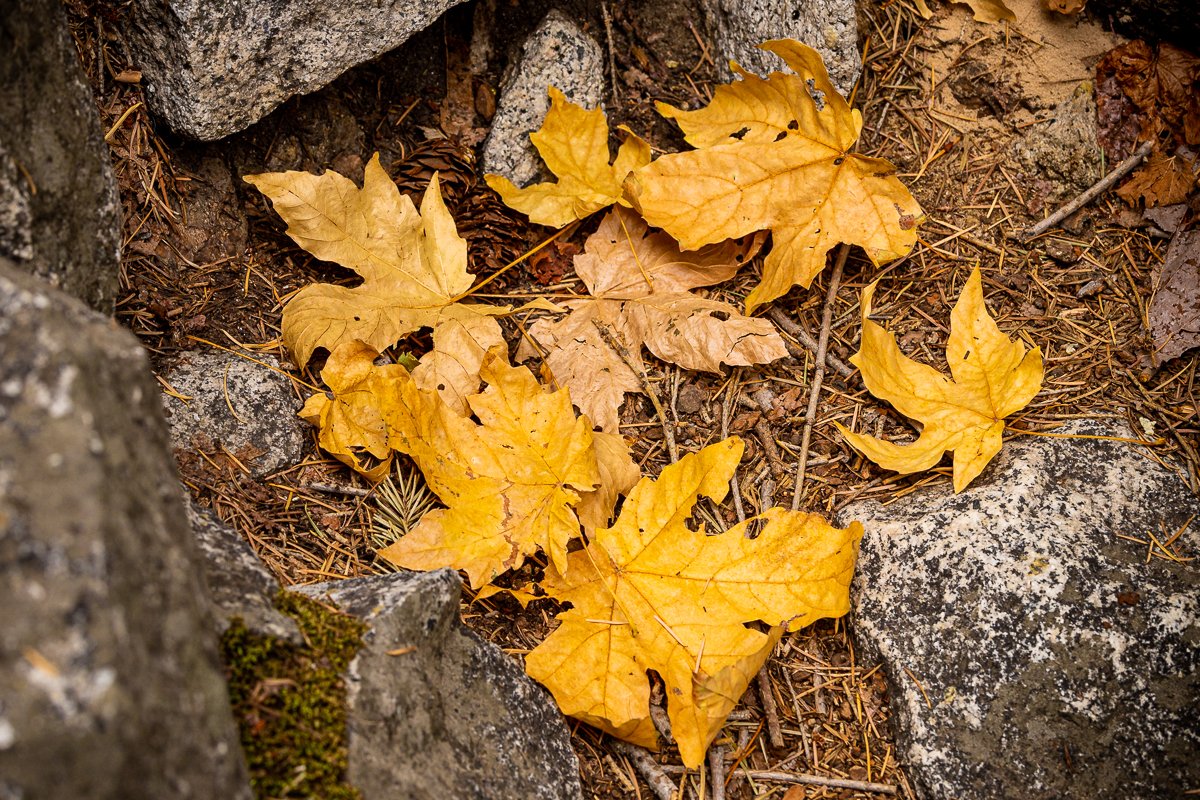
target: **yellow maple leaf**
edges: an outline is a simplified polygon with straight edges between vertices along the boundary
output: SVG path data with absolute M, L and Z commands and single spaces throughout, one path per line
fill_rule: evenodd
M 298 415 L 319 430 L 318 439 L 320 447 L 375 483 L 388 475 L 393 453 L 388 444 L 387 430 L 380 409 L 380 398 L 386 394 L 388 385 L 398 380 L 410 380 L 407 370 L 399 364 L 374 365 L 378 352 L 360 340 L 336 346 L 327 360 L 321 375 L 330 392 L 315 394 L 308 399 Z M 370 455 L 375 463 L 373 467 L 364 454 Z
M 558 178 L 557 182 L 540 183 L 519 189 L 506 177 L 488 174 L 484 179 L 507 205 L 526 214 L 532 222 L 558 228 L 615 203 L 629 205 L 623 196 L 623 182 L 631 171 L 650 162 L 650 149 L 647 143 L 624 127 L 627 136 L 610 166 L 609 131 L 603 111 L 599 108 L 589 111 L 571 102 L 556 88 L 550 87 L 551 106 L 540 129 L 531 135 L 531 140 L 548 167 Z
M 332 170 L 319 175 L 294 171 L 249 175 L 244 178 L 270 199 L 276 212 L 288 223 L 287 233 L 298 245 L 316 257 L 343 265 L 362 276 L 363 284 L 352 288 L 329 284 L 315 284 L 303 288 L 284 306 L 282 327 L 284 343 L 302 368 L 318 346 L 332 351 L 339 344 L 359 339 L 380 352 L 419 328 L 435 325 L 443 310 L 471 287 L 474 278 L 467 271 L 467 248 L 442 200 L 436 173 L 422 200 L 420 213 L 382 169 L 377 153 L 365 167 L 363 188 Z M 478 313 L 502 313 L 505 309 L 477 306 Z
M 559 321 L 540 320 L 530 327 L 529 338 L 538 344 L 557 383 L 570 389 L 577 406 L 605 431 L 615 431 L 619 422 L 618 412 L 625 394 L 644 391 L 640 378 L 599 332 L 603 327 L 628 350 L 628 355 L 639 367 L 643 345 L 659 358 L 687 369 L 719 372 L 721 364 L 744 365 L 766 363 L 788 355 L 783 341 L 770 321 L 743 316 L 732 305 L 694 295 L 690 290 L 728 280 L 759 249 L 761 239 L 723 242 L 692 252 L 681 252 L 676 242 L 663 232 L 652 233 L 644 221 L 631 211 L 619 207 L 612 210 L 585 243 L 585 252 L 575 257 L 575 268 L 592 297 L 563 302 L 573 312 Z M 531 341 L 523 341 L 517 357 L 523 359 L 536 353 Z
M 426 570 L 449 566 L 467 571 L 472 588 L 478 588 L 502 572 L 520 565 L 525 557 L 541 548 L 559 570 L 567 570 L 566 543 L 580 532 L 579 507 L 584 496 L 603 486 L 603 478 L 629 480 L 629 473 L 612 441 L 604 443 L 604 474 L 599 467 L 591 420 L 575 416 L 568 391 L 546 392 L 526 368 L 509 366 L 498 351 L 492 351 L 485 359 L 480 372 L 489 387 L 467 400 L 478 422 L 460 416 L 433 393 L 420 390 L 414 381 L 398 379 L 379 408 L 387 428 L 390 448 L 410 455 L 424 475 L 429 487 L 447 507 L 427 513 L 416 528 L 379 554 L 401 567 Z M 629 487 L 610 485 L 598 508 L 589 510 L 594 519 L 606 518 L 617 495 Z
M 952 311 L 946 354 L 952 378 L 904 356 L 892 335 L 870 319 L 875 282 L 864 290 L 862 301 L 862 340 L 860 350 L 849 360 L 857 366 L 869 391 L 924 427 L 915 443 L 902 446 L 850 431 L 835 421 L 836 426 L 854 447 L 881 467 L 908 474 L 933 467 L 946 451 L 953 451 L 953 479 L 955 492 L 962 491 L 1000 450 L 1005 418 L 1027 405 L 1042 387 L 1043 365 L 1039 347 L 1027 352 L 1021 341 L 1009 341 L 988 313 L 984 301 L 979 268 L 974 269 Z
M 564 712 L 638 744 L 654 748 L 658 739 L 649 718 L 650 691 L 647 670 L 654 670 L 664 679 L 672 728 L 684 765 L 698 767 L 707 747 L 767 656 L 780 631 L 763 633 L 744 626 L 753 620 L 794 629 L 820 618 L 841 616 L 849 610 L 849 588 L 863 527 L 855 521 L 846 531 L 833 528 L 818 516 L 774 508 L 715 537 L 687 529 L 686 520 L 699 496 L 722 499 L 744 448 L 737 438 L 714 444 L 665 468 L 657 480 L 643 478 L 627 497 L 616 525 L 597 532 L 585 549 L 570 554 L 565 575 L 550 570 L 542 584 L 547 593 L 574 606 L 559 616 L 560 626 L 526 657 L 526 672 L 549 688 Z M 756 539 L 745 537 L 750 525 L 764 526 Z
M 794 285 L 808 286 L 825 265 L 827 251 L 840 242 L 860 245 L 876 265 L 906 255 L 916 242 L 916 226 L 922 215 L 919 205 L 895 175 L 891 163 L 851 153 L 862 127 L 862 116 L 835 91 L 817 52 L 793 40 L 776 40 L 761 46 L 781 57 L 796 74 L 772 73 L 766 80 L 733 66 L 742 80 L 718 87 L 708 107 L 688 112 L 659 103 L 660 113 L 675 119 L 696 150 L 664 156 L 633 173 L 627 181 L 628 193 L 649 224 L 663 228 L 687 249 L 770 229 L 773 243 L 763 265 L 762 281 L 746 299 L 747 312 L 786 293 Z

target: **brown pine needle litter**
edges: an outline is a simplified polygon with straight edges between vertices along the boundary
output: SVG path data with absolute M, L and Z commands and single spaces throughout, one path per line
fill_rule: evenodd
M 643 397 L 627 401 L 621 426 L 645 474 L 655 474 L 671 460 L 669 440 L 686 454 L 720 439 L 723 426 L 748 441 L 735 500 L 701 509 L 713 527 L 725 528 L 770 500 L 789 505 L 805 425 L 812 426 L 799 507 L 831 516 L 854 501 L 891 501 L 932 483 L 948 483 L 948 469 L 905 477 L 879 470 L 846 446 L 830 422 L 902 443 L 916 437 L 907 421 L 868 395 L 847 360 L 858 348 L 860 291 L 879 277 L 875 317 L 896 334 L 906 355 L 941 368 L 950 307 L 974 265 L 981 265 L 987 304 L 1002 328 L 1043 349 L 1046 367 L 1045 389 L 1012 422 L 1009 437 L 1048 434 L 1071 418 L 1109 418 L 1126 422 L 1148 456 L 1178 471 L 1194 490 L 1200 490 L 1200 454 L 1194 356 L 1149 371 L 1144 321 L 1164 243 L 1112 222 L 1122 203 L 1109 191 L 1041 237 L 1022 243 L 1012 239 L 1071 197 L 1047 203 L 1038 184 L 1010 158 L 1009 141 L 1038 126 L 1040 119 L 983 128 L 949 102 L 959 60 L 935 74 L 928 66 L 938 40 L 907 2 L 860 3 L 865 65 L 854 99 L 866 122 L 857 152 L 893 161 L 928 215 L 913 253 L 878 270 L 852 249 L 822 329 L 830 269 L 807 291 L 795 290 L 769 307 L 789 338 L 790 358 L 762 368 L 739 368 L 731 378 L 683 372 L 646 357 L 648 389 L 660 399 L 660 412 Z M 289 364 L 278 345 L 280 310 L 287 297 L 311 281 L 346 280 L 348 275 L 297 250 L 262 204 L 238 194 L 248 247 L 231 256 L 194 247 L 193 204 L 206 179 L 201 149 L 163 139 L 149 116 L 112 16 L 69 1 L 72 28 L 107 134 L 124 209 L 124 251 L 117 317 L 149 348 L 155 368 L 166 368 L 181 351 L 218 346 L 250 357 L 269 352 Z M 646 774 L 694 798 L 779 798 L 794 784 L 809 798 L 914 797 L 892 739 L 884 678 L 877 665 L 859 663 L 844 621 L 824 621 L 786 637 L 713 744 L 707 772 L 684 772 L 670 746 L 646 760 L 585 725 L 569 720 L 588 798 L 655 797 Z M 388 572 L 374 554 L 380 545 L 411 527 L 433 500 L 410 465 L 398 459 L 392 482 L 373 488 L 315 449 L 301 464 L 256 482 L 237 458 L 219 449 L 180 454 L 181 474 L 195 497 L 236 528 L 285 585 Z M 329 153 L 300 168 L 334 167 L 352 175 L 376 149 L 384 153 L 401 190 L 418 196 L 435 170 L 470 251 L 477 286 L 503 298 L 576 295 L 584 290 L 569 272 L 551 285 L 534 284 L 522 258 L 552 235 L 506 210 L 480 180 L 472 153 L 451 139 L 427 138 L 421 130 L 437 123 L 437 106 L 387 81 L 401 55 L 392 54 L 356 69 L 298 109 L 330 101 L 352 110 L 363 133 L 362 153 Z M 653 19 L 632 0 L 606 2 L 603 29 L 615 97 L 607 99 L 610 124 L 628 124 L 661 151 L 681 148 L 679 133 L 650 110 L 652 99 L 692 108 L 709 100 L 718 75 L 698 18 Z M 557 607 L 545 600 L 523 608 L 501 593 L 463 606 L 465 624 L 514 655 L 529 651 L 545 637 Z M 289 136 L 286 113 L 262 124 L 268 133 L 233 136 L 224 162 L 245 172 L 261 171 Z M 1002 47 L 1013 61 L 1030 58 L 1038 43 L 1002 26 L 971 26 L 970 48 Z M 1149 558 L 1191 559 L 1166 532 L 1141 540 Z M 828 337 L 824 379 L 812 417 L 805 413 L 814 375 L 816 339 Z M 712 291 L 712 296 L 739 305 L 756 279 L 745 269 L 741 277 Z M 292 372 L 299 407 L 320 364 L 307 376 Z M 595 224 L 586 222 L 554 241 L 580 243 Z M 519 587 L 538 569 L 530 564 L 505 581 Z M 1049 241 L 1073 255 L 1057 261 L 1049 255 Z M 507 320 L 510 342 L 520 335 L 517 320 Z M 418 337 L 404 346 L 419 352 L 429 342 Z

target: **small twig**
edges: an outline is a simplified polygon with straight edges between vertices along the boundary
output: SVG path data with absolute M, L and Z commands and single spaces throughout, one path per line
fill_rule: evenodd
M 637 790 L 634 784 L 617 763 L 611 754 L 605 753 L 603 757 L 604 762 L 608 765 L 611 771 L 622 785 L 626 792 L 632 795 L 636 795 Z
M 781 479 L 785 471 L 778 447 L 766 416 L 771 410 L 772 402 L 774 398 L 770 391 L 765 389 L 761 389 L 753 395 L 753 399 L 761 414 L 754 426 L 754 430 L 761 444 L 773 477 L 777 480 Z
M 649 706 L 649 712 L 651 720 L 656 730 L 664 741 L 670 742 L 674 740 L 669 716 L 666 710 L 656 702 L 652 702 Z
M 726 780 L 724 758 L 724 748 L 719 745 L 714 745 L 709 749 L 708 758 L 710 768 L 712 789 L 712 800 L 725 800 L 725 784 Z
M 813 785 L 890 795 L 895 795 L 899 792 L 895 785 L 825 777 L 807 774 L 750 770 L 736 773 L 734 777 L 748 777 L 756 780 L 790 784 Z
M 679 455 L 672 427 L 669 419 L 645 370 L 628 349 L 617 337 L 608 326 L 596 321 L 591 321 L 607 345 L 615 351 L 625 363 L 639 378 L 648 397 L 660 420 L 668 453 L 672 463 L 678 462 Z
M 775 506 L 774 495 L 776 485 L 775 481 L 769 478 L 764 478 L 759 487 L 759 501 L 760 513 Z
M 647 782 L 659 800 L 672 800 L 678 792 L 678 788 L 662 768 L 645 749 L 620 740 L 613 740 L 612 749 L 629 760 Z
M 605 30 L 609 64 L 610 79 L 613 98 L 614 103 L 620 99 L 617 75 L 616 70 L 616 65 L 612 26 L 611 18 L 607 3 L 602 0 L 601 5 L 601 10 L 603 23 Z
M 831 274 L 822 319 L 822 324 L 817 345 L 815 365 L 797 466 L 792 503 L 792 510 L 799 509 L 804 486 L 811 436 L 825 370 L 828 342 L 832 323 L 833 309 L 842 273 L 849 254 L 850 245 L 842 244 Z
M 763 770 L 753 770 L 744 768 L 729 774 L 728 780 L 748 778 L 755 780 L 780 783 L 813 785 L 891 795 L 898 795 L 898 788 L 894 785 L 820 776 L 802 773 L 793 773 Z M 666 774 L 686 774 L 687 768 L 674 765 L 669 765 L 661 768 Z
M 784 314 L 780 309 L 772 308 L 767 315 L 789 335 L 815 354 L 818 350 L 818 342 L 806 331 L 795 322 Z M 854 370 L 835 356 L 827 352 L 826 357 L 826 364 L 844 378 L 848 378 L 853 374 Z
M 1021 242 L 1026 242 L 1044 233 L 1054 227 L 1107 190 L 1139 165 L 1154 147 L 1154 140 L 1143 143 L 1132 155 L 1121 162 L 1103 178 L 1073 200 L 1045 219 L 1013 237 Z
M 757 677 L 760 698 L 766 718 L 768 735 L 768 739 L 772 747 L 778 749 L 783 748 L 785 744 L 779 718 L 777 706 L 774 695 L 774 689 L 769 674 L 769 658 L 768 664 L 764 664 Z
M 732 414 L 732 408 L 738 396 L 738 378 L 741 372 L 735 368 L 731 385 L 727 389 L 726 397 L 721 409 L 721 440 L 729 439 L 729 424 Z M 731 480 L 731 486 L 736 516 L 739 522 L 743 522 L 746 518 L 742 501 L 740 484 L 736 471 Z
M 308 490 L 332 494 L 338 494 L 356 497 L 366 497 L 370 495 L 371 491 L 360 487 L 344 486 L 315 482 L 311 482 L 297 487 L 303 490 Z

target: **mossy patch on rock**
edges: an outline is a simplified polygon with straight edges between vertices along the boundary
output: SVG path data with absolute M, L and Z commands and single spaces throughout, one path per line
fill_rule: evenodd
M 238 620 L 224 634 L 221 641 L 231 702 L 240 730 L 253 790 L 258 798 L 319 797 L 331 800 L 360 800 L 360 793 L 345 781 L 348 762 L 345 691 L 342 675 L 361 646 L 366 626 L 360 621 L 293 592 L 281 591 L 274 601 L 279 610 L 296 620 L 306 643 L 301 646 L 251 632 Z

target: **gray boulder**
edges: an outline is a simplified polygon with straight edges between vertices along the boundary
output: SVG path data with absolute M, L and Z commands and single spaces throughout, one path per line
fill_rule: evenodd
M 60 0 L 11 0 L 0 18 L 0 255 L 103 313 L 111 313 L 118 280 L 120 253 L 120 207 L 109 154 L 93 98 L 83 74 Z
M 302 404 L 293 392 L 290 379 L 276 370 L 279 363 L 273 356 L 262 354 L 253 356 L 258 363 L 225 351 L 194 351 L 184 355 L 181 361 L 168 371 L 165 379 L 177 393 L 190 399 L 185 400 L 164 393 L 162 398 L 175 449 L 188 451 L 196 449 L 207 451 L 223 448 L 248 468 L 254 477 L 260 477 L 300 462 L 308 426 L 296 416 Z
M 212 512 L 189 501 L 187 510 L 192 531 L 201 554 L 204 558 L 204 574 L 215 608 L 216 632 L 222 635 L 235 620 L 240 620 L 250 632 L 262 636 L 269 636 L 302 645 L 303 639 L 295 621 L 274 608 L 274 598 L 280 589 L 278 582 L 238 533 L 218 519 Z
M 322 0 L 298 0 L 282 3 L 271 0 L 247 0 L 233 4 L 200 0 L 135 0 L 127 32 L 134 61 L 145 76 L 149 108 L 177 132 L 204 141 L 219 139 L 250 126 L 293 95 L 311 92 L 328 84 L 346 70 L 400 45 L 462 0 L 415 0 L 411 2 L 351 0 L 331 4 Z
M 386 798 L 488 800 L 573 800 L 581 797 L 578 766 L 565 721 L 545 691 L 525 676 L 517 662 L 461 625 L 459 617 L 460 581 L 452 570 L 427 573 L 402 573 L 308 586 L 296 590 L 328 602 L 366 622 L 371 627 L 346 676 L 349 723 L 349 782 L 362 791 L 365 800 Z
M 1053 119 L 1049 124 L 1037 126 L 1024 137 L 1015 143 L 1013 152 L 1018 162 L 1028 173 L 1044 175 L 1053 188 L 1051 194 L 1054 199 L 1071 197 L 1085 190 L 1102 177 L 1103 153 L 1098 142 L 1097 112 L 1092 82 L 1086 81 L 1056 107 Z
M 574 103 L 590 109 L 598 106 L 603 96 L 604 80 L 602 52 L 595 40 L 561 12 L 552 9 L 525 41 L 521 57 L 504 80 L 491 130 L 483 146 L 481 162 L 483 172 L 503 175 L 520 187 L 546 176 L 544 166 L 528 135 L 539 129 L 550 106 L 548 87 L 554 86 Z
M 166 428 L 145 354 L 131 334 L 0 260 L 0 798 L 91 798 L 95 800 L 250 799 L 250 792 L 220 664 L 210 608 L 167 442 Z
M 757 47 L 765 41 L 786 38 L 798 40 L 820 52 L 833 84 L 844 96 L 848 96 L 861 70 L 854 0 L 700 0 L 720 55 L 727 61 L 732 60 L 745 69 L 765 78 L 769 72 L 784 70 L 782 59 Z M 726 77 L 732 75 L 726 65 L 717 60 Z
M 900 760 L 925 798 L 967 800 L 1010 798 L 1175 798 L 1183 788 L 1200 786 L 1200 575 L 1194 562 L 1175 561 L 1153 543 L 1173 539 L 1169 551 L 1191 558 L 1200 550 L 1200 502 L 1177 476 L 1135 445 L 1106 439 L 1029 438 L 1010 442 L 972 486 L 955 496 L 948 486 L 918 491 L 885 507 L 870 501 L 845 508 L 839 520 L 860 519 L 866 528 L 852 594 L 852 628 L 863 663 L 882 663 L 888 681 Z M 1057 432 L 1132 437 L 1127 428 L 1080 420 Z

